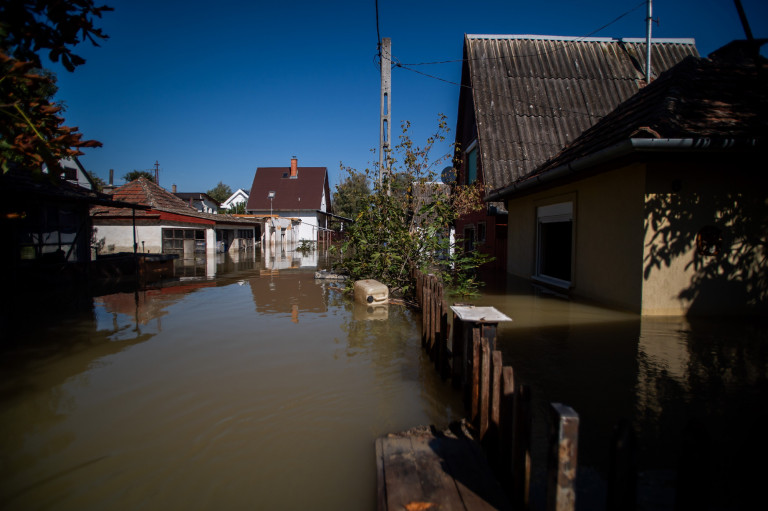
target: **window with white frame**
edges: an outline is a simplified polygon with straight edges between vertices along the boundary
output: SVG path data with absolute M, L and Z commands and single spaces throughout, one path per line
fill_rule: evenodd
M 537 243 L 536 276 L 557 285 L 568 286 L 572 280 L 573 224 L 573 202 L 562 202 L 537 208 Z

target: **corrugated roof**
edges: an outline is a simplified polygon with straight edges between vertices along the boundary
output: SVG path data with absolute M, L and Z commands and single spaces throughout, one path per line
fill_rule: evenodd
M 761 57 L 736 61 L 723 58 L 701 58 L 689 57 L 666 72 L 644 89 L 620 105 L 556 156 L 530 175 L 538 175 L 631 138 L 684 139 L 729 139 L 734 143 L 741 139 L 768 139 L 768 60 Z
M 295 179 L 290 177 L 290 167 L 259 167 L 255 173 L 246 209 L 248 211 L 270 211 L 270 206 L 273 211 L 321 210 L 323 194 L 325 190 L 327 210 L 331 210 L 330 206 L 329 185 L 326 167 L 298 167 Z M 269 191 L 275 191 L 275 196 L 271 204 L 268 195 Z
M 479 148 L 485 184 L 493 189 L 501 187 L 533 171 L 644 85 L 645 41 L 638 39 L 583 38 L 524 35 L 465 35 L 465 48 L 469 77 L 462 77 L 462 83 L 471 85 L 477 126 Z M 653 40 L 652 51 L 652 71 L 654 76 L 690 55 L 698 56 L 694 41 L 690 39 Z

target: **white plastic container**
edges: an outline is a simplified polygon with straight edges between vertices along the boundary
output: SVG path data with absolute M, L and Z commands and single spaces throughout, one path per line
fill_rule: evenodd
M 375 280 L 368 279 L 356 281 L 354 285 L 354 296 L 356 302 L 372 305 L 379 304 L 384 304 L 388 302 L 388 287 L 385 285 Z

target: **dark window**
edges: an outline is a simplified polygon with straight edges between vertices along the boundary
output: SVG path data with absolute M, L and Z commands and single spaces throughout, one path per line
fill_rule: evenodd
M 572 279 L 573 239 L 573 220 L 572 216 L 573 206 L 572 202 L 568 202 L 539 207 L 537 213 L 538 226 L 537 231 L 537 262 L 536 272 L 537 276 L 556 280 L 560 283 L 570 283 Z
M 477 153 L 476 146 L 466 153 L 467 167 L 467 179 L 466 184 L 470 184 L 474 183 L 477 179 Z

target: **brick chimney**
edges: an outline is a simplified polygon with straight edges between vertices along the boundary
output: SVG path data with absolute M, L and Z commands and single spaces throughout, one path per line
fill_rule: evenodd
M 177 188 L 176 184 L 173 184 L 172 187 L 172 193 L 176 194 L 177 192 Z
M 296 178 L 297 176 L 298 169 L 297 164 L 297 159 L 294 155 L 291 159 L 291 163 L 290 176 L 292 178 Z

